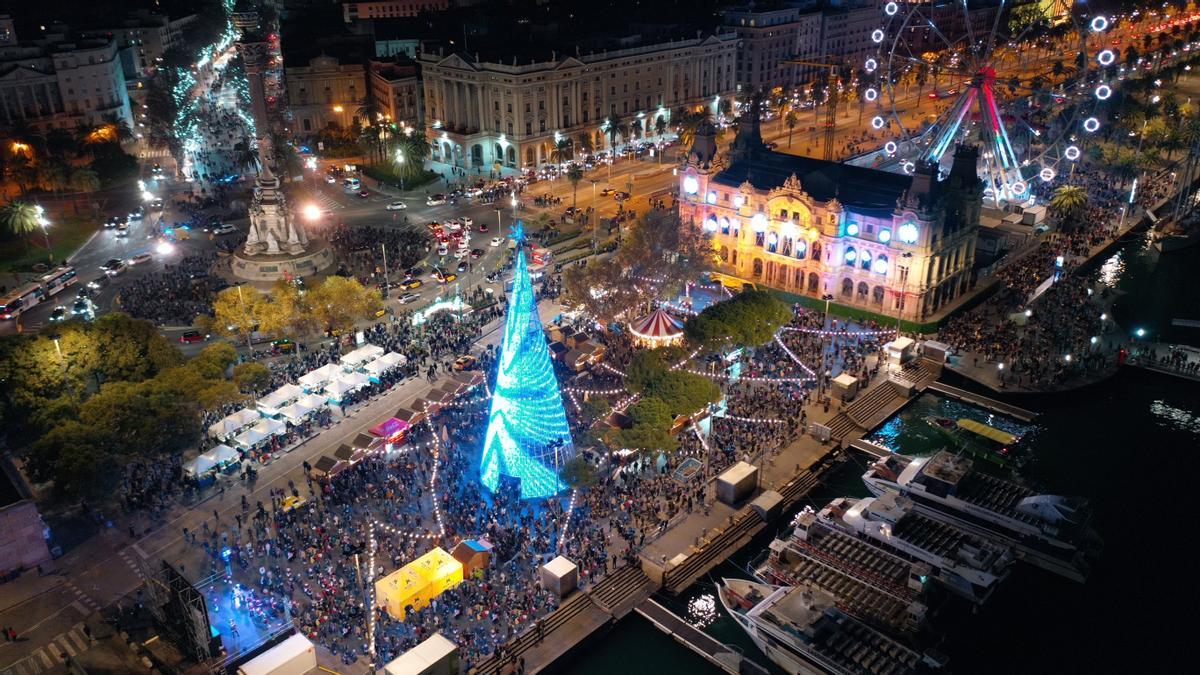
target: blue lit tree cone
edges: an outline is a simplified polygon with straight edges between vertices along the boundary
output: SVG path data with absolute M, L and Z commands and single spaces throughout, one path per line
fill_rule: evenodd
M 517 225 L 512 236 L 518 243 L 513 289 L 510 297 L 496 383 L 480 465 L 481 482 L 490 490 L 496 491 L 503 475 L 519 480 L 521 497 L 525 499 L 551 496 L 567 488 L 558 475 L 558 468 L 574 456 L 574 450 L 563 402 L 538 314 L 524 251 L 520 246 L 523 240 L 522 229 Z

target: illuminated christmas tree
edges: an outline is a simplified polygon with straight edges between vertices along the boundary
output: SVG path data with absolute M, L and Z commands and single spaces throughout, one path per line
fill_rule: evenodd
M 523 246 L 523 229 L 518 222 L 511 236 L 517 243 L 513 288 L 510 297 L 488 427 L 480 464 L 481 481 L 489 490 L 496 491 L 503 475 L 520 481 L 521 498 L 547 497 L 566 488 L 557 471 L 574 453 L 563 402 L 538 313 Z

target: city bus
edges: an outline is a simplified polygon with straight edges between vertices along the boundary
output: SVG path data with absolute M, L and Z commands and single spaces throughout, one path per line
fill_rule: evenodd
M 66 287 L 76 282 L 76 270 L 70 266 L 64 266 L 54 270 L 35 281 L 24 285 L 0 297 L 0 320 L 9 320 L 14 319 L 24 312 L 62 291 Z
M 348 177 L 343 180 L 343 190 L 347 193 L 358 193 L 361 189 L 361 183 L 359 179 L 355 177 Z

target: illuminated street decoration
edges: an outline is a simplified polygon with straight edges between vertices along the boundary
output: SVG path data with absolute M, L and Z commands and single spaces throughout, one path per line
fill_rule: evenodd
M 512 292 L 510 296 L 494 394 L 480 464 L 481 483 L 494 492 L 499 488 L 502 476 L 519 479 L 521 497 L 526 499 L 551 496 L 567 488 L 558 476 L 558 469 L 575 454 L 562 398 L 539 317 L 522 244 L 524 239 L 522 226 L 519 222 L 511 235 L 518 243 Z

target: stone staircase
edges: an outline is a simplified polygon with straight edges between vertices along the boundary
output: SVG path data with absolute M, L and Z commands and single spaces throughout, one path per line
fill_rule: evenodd
M 894 379 L 911 384 L 915 389 L 922 390 L 940 377 L 943 366 L 926 358 L 919 358 L 904 365 L 900 372 L 892 375 Z
M 859 430 L 858 426 L 845 412 L 841 412 L 831 419 L 828 424 L 830 431 L 831 439 L 840 444 L 843 439 L 850 433 Z
M 863 428 L 870 428 L 868 424 L 880 411 L 888 406 L 897 398 L 901 396 L 889 382 L 883 381 L 861 394 L 858 398 L 845 408 L 844 412 L 854 423 Z
M 746 509 L 733 515 L 734 521 L 721 532 L 717 534 L 704 546 L 687 557 L 681 564 L 666 571 L 663 575 L 663 587 L 671 593 L 677 593 L 681 591 L 739 547 L 765 525 L 765 521 L 753 509 Z
M 604 577 L 589 593 L 594 603 L 602 609 L 617 618 L 621 618 L 656 590 L 654 582 L 646 576 L 639 566 L 627 565 Z

